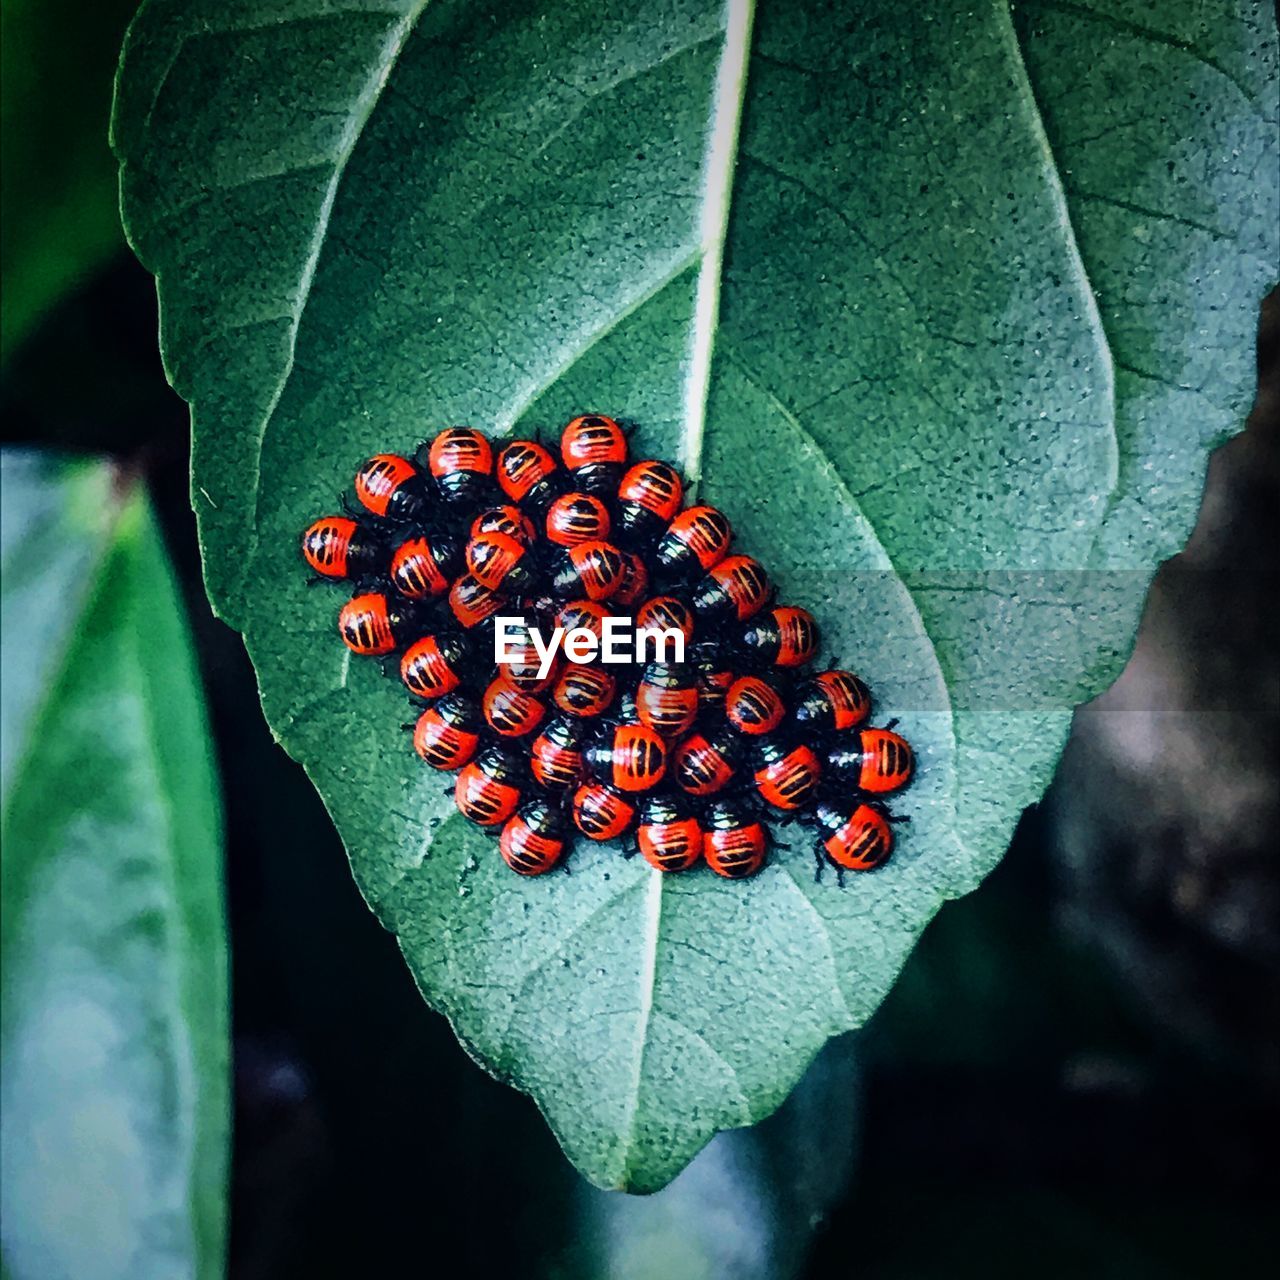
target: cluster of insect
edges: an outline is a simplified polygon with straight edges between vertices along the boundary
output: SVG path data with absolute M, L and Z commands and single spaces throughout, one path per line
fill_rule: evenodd
M 319 518 L 302 535 L 303 555 L 320 579 L 354 581 L 356 594 L 340 608 L 338 633 L 352 652 L 393 662 L 419 714 L 411 729 L 414 748 L 429 767 L 457 773 L 453 794 L 460 814 L 499 837 L 500 856 L 518 874 L 541 875 L 562 861 L 574 828 L 595 841 L 622 837 L 661 873 L 683 872 L 703 861 L 724 878 L 747 878 L 765 865 L 775 823 L 797 819 L 815 829 L 818 874 L 826 858 L 842 873 L 881 866 L 893 848 L 892 817 L 883 800 L 911 780 L 913 751 L 893 727 L 870 728 L 871 694 L 856 674 L 836 669 L 813 672 L 820 634 L 808 610 L 776 603 L 768 574 L 755 559 L 731 552 L 733 533 L 725 514 L 708 505 L 685 506 L 685 482 L 674 467 L 660 460 L 629 461 L 628 433 L 609 417 L 587 414 L 566 425 L 557 454 L 536 440 L 513 440 L 497 451 L 479 430 L 445 429 L 410 458 L 382 453 L 360 466 L 346 515 Z M 684 660 L 585 665 L 549 657 L 533 630 L 602 633 L 607 618 L 625 615 L 642 628 L 683 636 Z M 495 663 L 494 630 L 498 617 L 518 618 L 511 662 Z

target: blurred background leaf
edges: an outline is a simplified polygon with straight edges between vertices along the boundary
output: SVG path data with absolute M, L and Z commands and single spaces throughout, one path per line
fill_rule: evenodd
M 227 1007 L 220 817 L 200 684 L 173 580 L 142 486 L 107 462 L 79 462 L 36 451 L 5 451 L 0 467 L 4 495 L 2 625 L 4 680 L 3 904 L 0 1183 L 5 1267 L 15 1280 L 218 1276 L 223 1269 L 228 1122 Z
M 119 221 L 116 171 L 107 141 L 107 123 L 118 49 L 137 0 L 4 0 L 0 13 L 0 188 L 3 192 L 3 217 L 0 221 L 0 260 L 4 281 L 4 303 L 0 325 L 0 361 L 6 360 L 52 302 L 100 265 L 124 243 Z

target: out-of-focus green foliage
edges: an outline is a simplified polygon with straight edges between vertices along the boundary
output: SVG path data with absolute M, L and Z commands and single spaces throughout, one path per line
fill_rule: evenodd
M 3 569 L 4 758 L 0 1048 L 0 1207 L 6 1275 L 22 1280 L 62 1276 L 127 1280 L 222 1274 L 228 1117 L 226 964 L 222 906 L 220 814 L 200 688 L 176 588 L 143 491 L 110 466 L 27 452 L 5 454 L 0 469 L 4 490 Z
M 54 300 L 124 243 L 119 224 L 116 173 L 107 138 L 112 82 L 120 42 L 137 0 L 4 0 L 0 17 L 0 258 L 4 282 L 0 358 L 6 358 Z

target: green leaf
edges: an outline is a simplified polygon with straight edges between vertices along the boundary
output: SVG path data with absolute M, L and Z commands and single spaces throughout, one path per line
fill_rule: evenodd
M 1243 417 L 1256 306 L 1276 261 L 1275 29 L 1268 6 L 1231 3 L 1209 23 L 1190 0 L 1161 6 L 1026 5 L 768 4 L 675 0 L 532 8 L 512 3 L 149 0 L 125 44 L 114 123 L 128 236 L 160 283 L 166 368 L 194 411 L 194 492 L 210 598 L 247 639 L 272 729 L 315 780 L 345 840 L 360 889 L 400 942 L 424 993 L 485 1067 L 535 1096 L 570 1157 L 596 1183 L 641 1191 L 662 1186 L 716 1130 L 750 1123 L 775 1109 L 825 1038 L 869 1016 L 937 905 L 977 884 L 1052 771 L 1074 705 L 1104 687 L 1127 653 L 1151 565 L 1178 545 L 1192 522 L 1207 449 Z M 641 452 L 681 459 L 794 598 L 819 613 L 833 653 L 860 670 L 921 751 L 922 769 L 904 805 L 913 820 L 892 865 L 845 890 L 814 885 L 803 837 L 747 886 L 658 876 L 604 848 L 577 852 L 573 877 L 516 883 L 400 741 L 401 693 L 333 641 L 334 597 L 304 589 L 295 539 L 370 451 L 405 448 L 441 424 L 551 428 L 587 408 L 635 418 Z
M 0 358 L 6 359 L 50 304 L 123 245 L 119 222 L 115 169 L 107 137 L 115 50 L 137 5 L 135 0 L 100 0 L 89 6 L 70 0 L 3 0 L 0 87 L 0 206 L 0 257 L 5 285 L 5 303 L 0 321 Z
M 171 572 L 144 497 L 107 464 L 68 461 L 46 454 L 6 451 L 3 456 L 4 853 L 0 1073 L 4 1121 L 0 1150 L 4 1264 L 12 1277 L 221 1276 L 228 1130 L 227 987 L 221 892 L 220 816 L 197 673 Z

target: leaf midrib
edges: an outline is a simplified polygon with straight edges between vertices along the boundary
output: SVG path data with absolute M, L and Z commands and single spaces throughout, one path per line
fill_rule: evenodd
M 78 625 L 71 625 L 66 628 L 61 645 L 47 671 L 47 681 L 44 694 L 31 709 L 28 720 L 30 732 L 12 763 L 3 807 L 0 811 L 0 831 L 6 830 L 13 799 L 19 792 L 29 768 L 38 727 L 70 678 L 72 659 L 78 650 L 80 639 Z M 106 585 L 106 574 L 113 555 L 123 514 L 128 504 L 133 486 L 115 490 L 119 500 L 108 524 L 95 539 L 96 553 L 85 565 L 81 594 L 75 599 L 63 603 L 80 620 L 94 609 Z
M 690 369 L 687 380 L 680 460 L 690 491 L 695 493 L 701 477 L 701 462 L 722 284 L 724 249 L 728 229 L 751 50 L 755 0 L 728 0 L 725 42 L 716 76 L 712 122 L 708 135 L 704 163 L 705 184 L 699 242 L 702 262 L 695 291 L 694 319 L 690 339 Z
M 719 314 L 720 289 L 751 48 L 754 0 L 728 0 L 724 44 L 716 73 L 712 120 L 706 142 L 699 248 L 702 259 L 696 286 L 680 458 L 690 491 L 695 493 L 700 479 L 706 415 Z M 631 1181 L 641 1116 L 641 1100 L 657 982 L 657 964 L 664 892 L 663 873 L 650 869 L 645 894 L 638 1041 L 626 1141 L 622 1157 L 621 1186 Z
M 143 741 L 140 764 L 148 773 L 151 792 L 157 797 L 158 822 L 163 834 L 159 843 L 165 854 L 153 861 L 157 875 L 167 887 L 156 910 L 162 921 L 162 948 L 166 945 L 173 963 L 162 976 L 168 1040 L 177 1096 L 175 1127 L 181 1136 L 183 1185 L 194 1183 L 198 1147 L 200 1088 L 197 1077 L 195 1044 L 184 1006 L 181 972 L 184 960 L 194 952 L 188 920 L 180 908 L 181 892 L 174 853 L 179 839 L 178 817 L 160 756 L 155 707 L 148 693 L 149 679 L 143 657 L 145 619 L 127 615 L 120 620 L 123 661 L 130 666 L 136 685 Z M 142 506 L 135 519 L 135 539 L 139 528 L 152 537 L 145 496 L 138 492 L 132 500 Z M 138 572 L 136 545 L 127 552 L 135 557 L 130 571 Z M 137 597 L 129 601 L 131 613 L 137 614 Z M 191 1246 L 194 1254 L 199 1248 L 193 1232 Z M 123 550 L 117 542 L 116 554 Z

